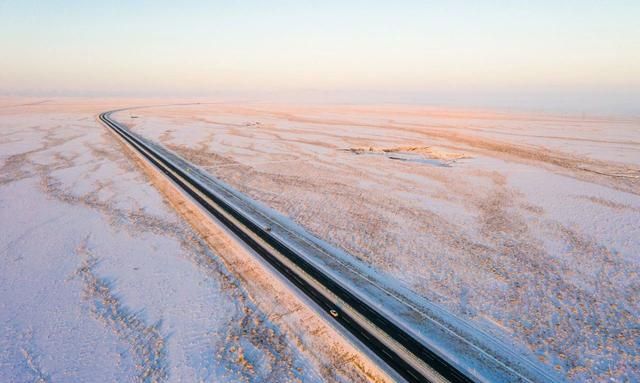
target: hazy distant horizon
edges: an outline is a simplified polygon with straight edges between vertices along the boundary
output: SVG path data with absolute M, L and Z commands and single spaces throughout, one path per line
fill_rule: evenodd
M 379 102 L 523 109 L 580 113 L 639 115 L 640 106 L 640 16 L 640 1 L 619 1 L 512 2 L 507 4 L 469 2 L 415 1 L 386 2 L 290 1 L 228 3 L 149 1 L 133 1 L 122 4 L 108 1 L 97 3 L 66 0 L 48 1 L 0 1 L 0 47 L 4 54 L 0 66 L 0 95 L 72 96 L 204 97 L 226 95 L 233 97 L 318 100 L 325 102 Z
M 418 105 L 428 107 L 444 107 L 474 109 L 485 109 L 510 112 L 534 112 L 558 114 L 613 117 L 627 117 L 640 118 L 640 92 L 632 91 L 603 94 L 593 94 L 589 92 L 558 93 L 548 92 L 526 93 L 474 92 L 401 92 L 367 91 L 323 90 L 304 89 L 300 90 L 266 92 L 236 91 L 213 91 L 206 93 L 168 92 L 57 92 L 53 91 L 35 92 L 28 91 L 0 92 L 0 97 L 54 98 L 59 97 L 119 98 L 180 99 L 218 100 L 228 102 L 279 102 L 299 104 L 351 104 L 356 105 L 379 104 Z

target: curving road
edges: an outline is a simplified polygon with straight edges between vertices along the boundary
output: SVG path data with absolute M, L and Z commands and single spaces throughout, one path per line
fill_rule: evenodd
M 359 297 L 347 285 L 342 283 L 326 271 L 309 262 L 300 252 L 301 244 L 291 242 L 278 235 L 277 222 L 257 218 L 254 211 L 252 215 L 244 206 L 246 198 L 225 184 L 198 169 L 183 159 L 159 145 L 146 140 L 109 117 L 118 110 L 101 113 L 98 118 L 117 135 L 154 165 L 213 216 L 291 283 L 309 298 L 324 312 L 363 344 L 402 378 L 410 382 L 470 382 L 487 380 L 476 374 L 473 368 L 466 367 L 457 356 L 455 361 L 426 346 L 379 310 Z M 539 381 L 512 371 L 505 375 L 496 375 L 502 381 L 519 381 L 528 382 Z

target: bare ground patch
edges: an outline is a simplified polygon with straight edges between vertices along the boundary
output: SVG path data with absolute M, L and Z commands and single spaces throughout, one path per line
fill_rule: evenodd
M 385 148 L 379 147 L 368 146 L 364 147 L 354 147 L 343 150 L 359 155 L 364 154 L 374 154 L 385 155 L 390 159 L 406 161 L 410 161 L 418 159 L 431 160 L 437 161 L 443 165 L 450 165 L 461 159 L 472 158 L 469 155 L 462 153 L 449 152 L 432 146 L 401 146 Z

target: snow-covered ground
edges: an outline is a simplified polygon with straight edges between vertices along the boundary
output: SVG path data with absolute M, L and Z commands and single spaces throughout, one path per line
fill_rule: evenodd
M 354 381 L 370 379 L 349 364 L 355 359 L 337 347 L 327 359 L 325 351 L 309 348 L 309 344 L 280 326 L 282 315 L 276 309 L 266 313 L 237 277 L 189 225 L 175 213 L 119 143 L 94 117 L 100 112 L 145 101 L 47 100 L 8 99 L 0 100 L 0 322 L 0 382 L 14 382 L 201 381 L 258 382 L 305 381 Z
M 631 119 L 533 115 L 396 106 L 290 106 L 258 104 L 204 104 L 160 107 L 119 112 L 113 116 L 146 137 L 156 140 L 252 197 L 287 216 L 321 238 L 330 241 L 393 282 L 401 284 L 431 302 L 436 303 L 572 381 L 635 380 L 640 374 L 640 137 L 640 121 Z

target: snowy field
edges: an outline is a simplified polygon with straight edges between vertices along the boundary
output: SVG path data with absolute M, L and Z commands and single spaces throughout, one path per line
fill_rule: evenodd
M 399 283 L 430 302 L 435 303 L 571 381 L 633 381 L 640 376 L 640 184 L 640 120 L 619 118 L 554 116 L 393 106 L 295 106 L 224 103 L 160 107 L 122 111 L 113 116 L 144 136 L 157 141 L 259 201 L 287 216 L 313 233 L 341 248 L 393 283 Z M 107 260 L 97 265 L 102 274 L 107 275 Z M 305 363 L 293 357 L 291 363 Z
M 0 382 L 201 382 L 367 381 L 354 365 L 359 361 L 337 347 L 330 356 L 280 326 L 283 315 L 274 310 L 264 311 L 233 272 L 173 210 L 115 138 L 94 119 L 99 112 L 145 101 L 27 100 L 0 98 L 0 323 Z

